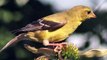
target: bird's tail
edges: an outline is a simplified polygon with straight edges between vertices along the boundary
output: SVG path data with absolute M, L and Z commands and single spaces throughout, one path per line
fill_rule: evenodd
M 13 34 L 18 35 L 22 33 L 26 33 L 28 31 L 24 31 L 20 29 L 17 29 L 10 32 Z
M 22 40 L 25 36 L 25 34 L 20 34 L 14 38 L 7 43 L 0 51 L 1 52 L 7 48 L 8 47 Z
M 21 31 L 19 30 L 21 29 L 17 29 L 10 32 L 13 34 L 18 34 L 19 32 L 19 35 Z

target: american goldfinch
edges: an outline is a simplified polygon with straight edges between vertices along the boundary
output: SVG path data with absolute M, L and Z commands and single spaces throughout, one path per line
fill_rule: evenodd
M 23 32 L 17 36 L 13 39 L 8 42 L 1 50 L 2 51 L 8 47 L 9 46 L 20 40 L 22 39 L 20 38 L 28 38 L 30 40 L 43 43 L 43 45 L 48 46 L 56 46 L 55 50 L 59 49 L 60 48 L 65 44 L 63 43 L 55 43 L 53 42 L 58 42 L 62 41 L 68 37 L 69 37 L 70 34 L 74 32 L 79 25 L 84 21 L 91 18 L 95 18 L 96 16 L 93 12 L 90 7 L 80 5 L 76 6 L 68 10 L 61 12 L 56 13 L 42 18 L 37 20 L 33 22 L 18 30 L 16 31 L 21 32 Z

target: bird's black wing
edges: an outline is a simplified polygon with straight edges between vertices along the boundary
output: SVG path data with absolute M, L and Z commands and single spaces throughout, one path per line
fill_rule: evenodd
M 66 22 L 61 22 L 57 23 L 59 22 L 48 21 L 41 19 L 38 20 L 33 22 L 20 29 L 19 28 L 17 32 L 27 32 L 32 31 L 43 30 L 47 30 L 52 31 L 56 30 L 60 28 L 66 24 Z

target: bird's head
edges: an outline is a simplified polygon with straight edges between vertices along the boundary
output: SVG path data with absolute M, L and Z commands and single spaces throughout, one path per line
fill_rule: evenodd
M 95 18 L 96 18 L 96 15 L 95 15 L 90 7 L 79 5 L 80 6 L 76 6 L 71 9 L 72 10 L 74 15 L 80 19 L 82 21 L 84 21 L 88 19 Z

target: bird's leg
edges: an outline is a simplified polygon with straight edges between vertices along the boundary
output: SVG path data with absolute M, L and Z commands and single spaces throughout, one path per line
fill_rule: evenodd
M 54 43 L 50 45 L 56 46 L 54 50 L 54 51 L 59 52 L 61 52 L 63 47 L 64 47 L 68 44 L 65 42 L 61 43 Z
M 49 43 L 49 41 L 48 40 L 44 40 L 43 43 L 45 46 L 55 46 L 54 51 L 57 52 L 62 51 L 62 48 L 68 44 L 66 42 L 60 43 Z

